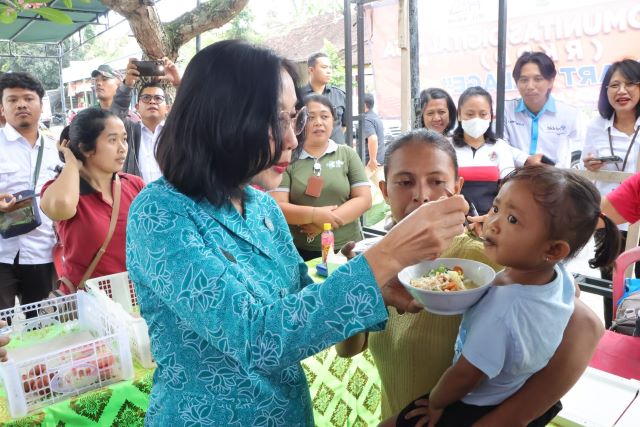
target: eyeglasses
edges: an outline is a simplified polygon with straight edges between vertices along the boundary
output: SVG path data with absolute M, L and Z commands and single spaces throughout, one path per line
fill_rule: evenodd
M 621 88 L 625 89 L 629 91 L 636 89 L 640 86 L 640 82 L 617 82 L 617 81 L 609 84 L 607 87 L 608 90 L 615 92 L 619 91 Z
M 280 127 L 283 134 L 285 134 L 293 124 L 293 128 L 295 135 L 299 135 L 302 133 L 306 126 L 308 118 L 308 112 L 306 106 L 305 106 L 295 113 L 291 113 L 284 111 L 281 112 L 279 116 Z
M 158 104 L 165 102 L 165 97 L 161 95 L 154 95 L 144 94 L 139 97 L 140 101 L 148 104 L 152 100 L 156 102 Z

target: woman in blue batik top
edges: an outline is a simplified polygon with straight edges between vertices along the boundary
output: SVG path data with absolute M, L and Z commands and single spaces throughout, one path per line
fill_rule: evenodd
M 277 187 L 297 144 L 295 133 L 305 128 L 305 109 L 296 112 L 295 68 L 268 51 L 237 41 L 222 41 L 203 49 L 190 62 L 157 146 L 157 158 L 164 177 L 145 188 L 131 206 L 127 231 L 127 267 L 135 284 L 142 315 L 148 323 L 153 355 L 157 363 L 146 424 L 152 426 L 206 425 L 229 426 L 313 426 L 311 399 L 300 361 L 356 333 L 383 328 L 388 317 L 386 305 L 413 312 L 421 309 L 396 281 L 397 271 L 422 259 L 437 257 L 462 230 L 467 205 L 460 195 L 427 203 L 395 227 L 378 245 L 338 269 L 322 284 L 313 284 L 295 248 L 285 220 L 275 200 L 247 184 L 253 184 L 268 190 Z

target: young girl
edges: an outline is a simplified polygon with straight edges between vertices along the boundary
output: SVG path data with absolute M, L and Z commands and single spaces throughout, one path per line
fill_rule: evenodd
M 454 354 L 453 349 L 462 316 L 441 316 L 424 311 L 414 314 L 401 314 L 391 307 L 385 331 L 358 334 L 336 345 L 337 354 L 349 358 L 369 348 L 379 374 L 381 385 L 381 416 L 385 419 L 397 413 L 426 390 L 431 390 L 451 363 Z M 419 129 L 403 135 L 387 147 L 385 159 L 385 180 L 380 183 L 381 190 L 391 210 L 393 222 L 398 223 L 423 204 L 447 196 L 447 191 L 459 194 L 464 182 L 458 175 L 455 151 L 445 137 L 433 130 Z M 538 382 L 532 381 L 519 393 L 488 416 L 493 421 L 506 418 L 524 423 L 543 412 L 559 398 L 577 379 L 586 366 L 602 332 L 601 320 L 579 301 L 561 347 L 554 358 L 560 361 L 555 368 L 551 366 L 536 375 Z M 444 249 L 441 256 L 476 260 L 490 265 L 497 270 L 502 269 L 487 258 L 482 244 L 463 234 L 454 239 L 450 246 Z
M 561 342 L 564 330 L 574 308 L 574 286 L 571 276 L 561 263 L 574 256 L 587 242 L 593 233 L 599 218 L 604 219 L 607 238 L 597 249 L 591 265 L 608 265 L 615 259 L 620 238 L 614 223 L 600 212 L 600 194 L 588 180 L 572 172 L 538 165 L 517 169 L 506 177 L 490 210 L 484 227 L 485 249 L 487 256 L 495 262 L 507 267 L 498 275 L 485 297 L 464 314 L 455 346 L 454 364 L 443 375 L 428 396 L 424 396 L 401 411 L 395 422 L 396 426 L 420 425 L 429 421 L 429 426 L 469 426 L 519 390 L 531 375 L 545 367 Z M 557 404 L 528 426 L 545 426 L 561 409 Z M 385 425 L 395 425 L 392 419 Z
M 498 190 L 498 181 L 514 169 L 514 150 L 503 140 L 497 139 L 491 127 L 493 116 L 492 97 L 487 91 L 480 87 L 470 87 L 461 94 L 458 103 L 458 126 L 453 133 L 453 144 L 455 148 L 461 175 L 464 179 L 465 183 L 462 193 L 466 199 L 474 204 L 481 215 L 487 213 Z

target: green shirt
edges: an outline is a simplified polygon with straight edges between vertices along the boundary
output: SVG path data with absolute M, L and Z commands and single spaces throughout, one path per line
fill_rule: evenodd
M 317 160 L 321 167 L 320 174 L 324 181 L 322 191 L 318 198 L 305 195 L 308 179 L 314 172 L 313 168 L 316 160 L 304 150 L 298 159 L 289 166 L 283 177 L 282 183 L 275 191 L 289 192 L 289 202 L 297 205 L 318 207 L 332 205 L 341 205 L 351 198 L 351 189 L 360 186 L 370 186 L 361 160 L 353 149 L 345 145 L 338 145 L 330 139 L 326 152 Z M 334 231 L 334 246 L 337 250 L 349 241 L 358 241 L 362 239 L 361 223 L 357 220 L 346 224 Z M 301 232 L 298 225 L 289 225 L 295 246 L 299 249 L 310 251 L 321 251 L 321 240 L 319 235 L 311 243 L 307 243 L 307 235 Z

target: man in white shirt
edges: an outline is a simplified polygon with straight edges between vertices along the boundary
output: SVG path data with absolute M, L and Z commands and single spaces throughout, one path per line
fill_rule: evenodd
M 131 125 L 136 128 L 129 133 L 129 149 L 123 170 L 128 173 L 139 175 L 147 184 L 163 176 L 155 158 L 155 151 L 157 139 L 164 125 L 165 118 L 169 109 L 164 91 L 159 83 L 147 83 L 141 88 L 136 107 L 142 122 Z
M 0 77 L 0 109 L 6 119 L 6 125 L 0 131 L 0 211 L 8 213 L 17 201 L 13 195 L 24 190 L 32 190 L 39 194 L 44 183 L 56 177 L 56 168 L 60 163 L 56 142 L 39 132 L 38 128 L 42 107 L 42 99 L 45 92 L 40 82 L 27 73 L 8 73 Z M 16 296 L 20 295 L 22 304 L 36 302 L 46 298 L 53 288 L 54 270 L 52 251 L 55 241 L 51 220 L 40 211 L 41 225 L 27 233 L 8 238 L 0 238 L 0 309 L 12 307 Z M 35 311 L 26 315 L 35 315 Z M 39 197 L 36 198 L 39 208 Z
M 571 166 L 572 151 L 583 150 L 584 136 L 581 115 L 578 109 L 556 100 L 551 94 L 557 72 L 552 59 L 543 52 L 526 52 L 517 59 L 512 74 L 522 98 L 505 102 L 504 137 L 510 145 L 521 150 L 524 154 L 537 157 L 538 161 L 544 156 L 557 166 L 567 168 Z M 521 166 L 527 159 L 526 155 L 514 156 L 516 166 Z
M 138 101 L 135 107 L 141 119 L 139 123 L 125 121 L 129 145 L 129 149 L 122 172 L 138 175 L 147 183 L 157 180 L 162 174 L 155 158 L 156 144 L 163 127 L 166 116 L 170 108 L 168 102 L 167 96 L 160 81 L 152 81 L 142 85 L 138 97 Z M 128 104 L 140 76 L 135 64 L 135 59 L 131 58 L 127 67 L 124 83 L 119 90 L 118 103 Z M 174 63 L 167 58 L 163 58 L 165 73 L 160 79 L 168 82 L 177 88 L 181 80 L 179 72 Z

